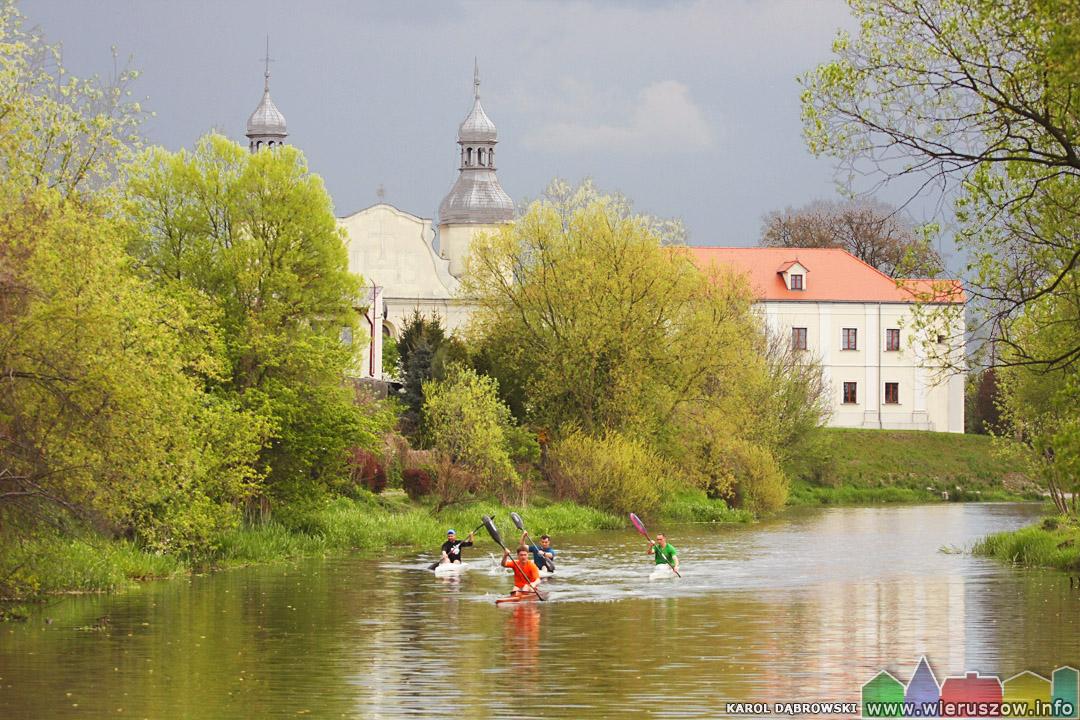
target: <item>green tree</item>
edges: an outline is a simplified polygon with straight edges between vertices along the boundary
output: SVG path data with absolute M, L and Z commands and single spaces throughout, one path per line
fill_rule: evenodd
M 355 367 L 359 343 L 342 343 L 343 328 L 351 328 L 353 338 L 360 333 L 355 305 L 362 280 L 348 271 L 345 248 L 321 179 L 308 171 L 302 153 L 287 146 L 254 154 L 221 136 L 211 134 L 200 140 L 193 152 L 151 149 L 132 167 L 128 187 L 129 248 L 144 276 L 215 330 L 224 371 L 215 376 L 198 370 L 203 382 L 265 420 L 272 432 L 260 450 L 259 465 L 277 496 L 310 492 L 343 474 L 347 446 L 372 443 L 373 422 L 352 403 L 352 391 L 342 382 L 345 372 Z
M 404 374 L 404 397 L 405 411 L 402 417 L 404 431 L 420 442 L 426 441 L 423 409 L 425 383 L 433 379 L 440 380 L 446 377 L 447 369 L 452 363 L 465 361 L 467 353 L 462 343 L 455 338 L 446 334 L 441 318 L 437 312 L 428 317 L 416 309 L 403 327 L 398 349 Z
M 93 527 L 142 539 L 159 551 L 202 551 L 215 533 L 237 521 L 234 503 L 244 498 L 259 475 L 252 466 L 263 425 L 223 398 L 205 395 L 186 369 L 199 364 L 215 371 L 205 349 L 206 329 L 182 307 L 134 274 L 125 248 L 113 171 L 130 156 L 141 110 L 125 100 L 132 73 L 123 73 L 112 87 L 69 77 L 59 64 L 59 51 L 22 28 L 22 19 L 11 2 L 0 6 L 0 220 L 0 548 L 54 526 L 71 530 L 71 517 L 89 521 Z M 0 586 L 10 576 L 0 551 Z
M 860 28 L 856 37 L 841 33 L 834 44 L 835 59 L 803 77 L 804 128 L 811 150 L 837 157 L 847 171 L 875 172 L 886 181 L 915 176 L 923 189 L 956 193 L 957 242 L 969 255 L 968 283 L 976 332 L 995 353 L 996 364 L 1014 369 L 1001 371 L 1005 417 L 1022 440 L 1053 493 L 1064 478 L 1075 477 L 1076 443 L 1070 419 L 1080 415 L 1074 389 L 1075 368 L 1080 364 L 1080 305 L 1077 299 L 1076 269 L 1080 259 L 1080 32 L 1080 5 L 1070 0 L 850 0 Z M 960 370 L 963 357 L 941 358 Z
M 451 364 L 443 381 L 429 381 L 424 384 L 424 424 L 430 446 L 454 464 L 465 467 L 479 482 L 477 486 L 507 498 L 509 489 L 517 487 L 520 479 L 512 463 L 513 437 L 511 433 L 514 423 L 508 408 L 499 400 L 496 381 L 462 365 Z M 451 493 L 447 492 L 442 500 L 449 501 Z M 453 470 L 446 468 L 439 472 L 444 475 Z
M 672 460 L 690 482 L 705 486 L 725 460 L 720 451 L 724 437 L 749 435 L 769 453 L 777 449 L 781 422 L 768 415 L 770 409 L 791 405 L 780 398 L 788 389 L 786 377 L 770 387 L 765 333 L 753 309 L 746 279 L 719 267 L 698 268 L 684 248 L 670 246 L 679 239 L 677 227 L 634 213 L 625 199 L 598 195 L 588 186 L 574 193 L 557 184 L 549 195 L 531 205 L 516 223 L 474 240 L 463 286 L 479 305 L 470 326 L 475 354 L 497 377 L 506 398 L 513 398 L 529 423 L 559 438 L 576 432 L 597 439 L 601 447 L 623 447 L 603 440 L 617 434 Z M 821 406 L 816 400 L 805 403 L 811 415 Z
M 1080 6 L 1071 0 L 849 0 L 860 27 L 857 36 L 841 33 L 833 44 L 834 59 L 802 77 L 804 130 L 811 151 L 837 157 L 845 174 L 876 174 L 885 181 L 914 177 L 920 191 L 957 193 L 958 243 L 972 259 L 968 281 L 977 324 L 1000 349 L 1012 347 L 1009 363 L 1068 364 L 1080 358 L 1080 344 L 1061 348 L 1057 356 L 1034 355 L 1029 346 L 1047 347 L 1025 334 L 1023 344 L 1012 333 L 1012 320 L 1023 314 L 1028 303 L 1063 290 L 1062 284 L 1080 262 L 1080 144 L 1080 119 L 1075 112 L 1080 95 Z

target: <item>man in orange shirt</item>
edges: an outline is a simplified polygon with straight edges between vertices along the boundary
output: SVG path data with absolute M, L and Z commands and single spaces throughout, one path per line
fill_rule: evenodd
M 530 594 L 537 591 L 536 584 L 540 579 L 539 569 L 529 556 L 531 551 L 523 545 L 517 549 L 517 558 L 516 565 L 510 558 L 508 549 L 504 548 L 504 553 L 501 565 L 505 567 L 510 567 L 514 569 L 514 582 L 515 588 L 511 595 Z

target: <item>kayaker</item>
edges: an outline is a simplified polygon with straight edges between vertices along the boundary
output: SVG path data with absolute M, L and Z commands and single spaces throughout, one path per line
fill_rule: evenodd
M 554 572 L 554 559 L 557 551 L 551 547 L 551 539 L 549 535 L 545 534 L 540 537 L 538 546 L 534 544 L 530 544 L 527 546 L 532 555 L 533 562 L 539 568 L 548 567 L 549 572 Z M 525 544 L 526 533 L 522 533 L 521 544 Z
M 539 571 L 536 565 L 529 557 L 531 551 L 524 545 L 520 545 L 516 552 L 516 563 L 510 559 L 509 550 L 505 548 L 501 564 L 504 567 L 514 568 L 514 582 L 515 588 L 511 595 L 531 594 L 537 591 L 536 586 L 540 579 Z
M 473 533 L 471 531 L 464 541 L 457 540 L 455 530 L 451 528 L 447 532 L 447 541 L 441 546 L 442 562 L 447 563 L 461 563 L 461 548 L 472 546 Z
M 667 542 L 664 534 L 658 533 L 655 541 L 650 542 L 649 552 L 654 554 L 656 565 L 669 565 L 678 571 L 679 567 L 679 561 L 676 548 Z

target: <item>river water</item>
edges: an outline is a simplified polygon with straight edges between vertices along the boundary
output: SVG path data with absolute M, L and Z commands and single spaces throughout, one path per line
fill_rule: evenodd
M 724 717 L 728 702 L 858 701 L 860 686 L 884 668 L 906 681 L 924 654 L 940 679 L 969 669 L 1006 677 L 1027 669 L 1047 676 L 1060 665 L 1080 666 L 1080 597 L 1064 573 L 1015 569 L 940 548 L 965 548 L 988 532 L 1017 528 L 1038 517 L 1039 507 L 1021 504 L 943 505 L 802 510 L 750 527 L 676 526 L 664 529 L 680 551 L 684 579 L 650 580 L 651 563 L 640 537 L 630 530 L 555 538 L 560 560 L 549 601 L 496 607 L 493 599 L 509 588 L 510 579 L 492 566 L 490 541 L 466 551 L 469 568 L 459 579 L 438 579 L 422 568 L 428 556 L 344 557 L 238 570 L 148 585 L 120 595 L 71 598 L 43 609 L 28 623 L 0 626 L 0 718 L 379 718 L 420 717 L 487 718 Z

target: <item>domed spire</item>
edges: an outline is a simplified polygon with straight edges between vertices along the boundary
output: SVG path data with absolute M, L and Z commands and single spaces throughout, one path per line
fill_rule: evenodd
M 248 119 L 246 135 L 249 139 L 249 148 L 253 153 L 264 147 L 272 147 L 283 143 L 288 134 L 286 121 L 283 115 L 277 108 L 270 97 L 269 86 L 270 71 L 269 64 L 272 60 L 269 53 L 269 36 L 267 36 L 267 43 L 264 76 L 264 91 L 259 105 Z
M 480 102 L 480 95 L 479 91 L 480 83 L 478 65 L 477 61 L 474 57 L 474 103 L 471 110 L 459 127 L 458 136 L 460 142 L 497 142 L 497 129 L 485 112 Z
M 514 203 L 500 185 L 496 173 L 495 163 L 496 127 L 484 111 L 480 102 L 478 65 L 474 59 L 474 102 L 471 110 L 459 127 L 457 141 L 460 147 L 459 177 L 439 207 L 439 232 L 440 254 L 449 261 L 449 272 L 459 279 L 464 272 L 472 238 L 476 233 L 494 228 L 514 218 Z
M 478 63 L 474 59 L 474 102 L 471 110 L 459 127 L 458 143 L 461 147 L 459 173 L 457 180 L 449 193 L 442 202 L 439 209 L 439 223 L 498 224 L 512 220 L 514 212 L 513 202 L 500 185 L 495 170 L 495 146 L 497 142 L 497 129 L 480 104 Z

